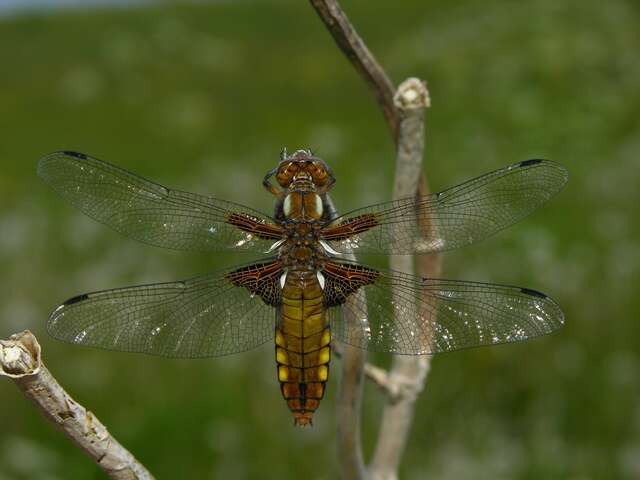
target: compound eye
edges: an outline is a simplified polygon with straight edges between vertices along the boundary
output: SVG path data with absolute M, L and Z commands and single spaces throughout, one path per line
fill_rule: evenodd
M 324 185 L 327 181 L 328 173 L 323 165 L 315 161 L 312 165 L 311 169 L 310 169 L 313 181 L 317 185 Z
M 298 168 L 295 162 L 286 162 L 288 163 L 281 164 L 276 175 L 276 179 L 280 185 L 284 188 L 286 188 L 290 185 L 294 175 L 297 172 Z

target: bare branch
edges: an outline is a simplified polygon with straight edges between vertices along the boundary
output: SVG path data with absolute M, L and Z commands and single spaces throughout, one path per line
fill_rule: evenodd
M 394 95 L 394 86 L 386 73 L 366 46 L 335 0 L 309 0 L 340 48 L 373 91 L 386 119 L 397 148 L 396 171 L 393 199 L 404 198 L 417 194 L 424 195 L 428 193 L 426 180 L 422 170 L 422 159 L 424 151 L 424 127 L 423 110 L 431 104 L 425 83 L 414 77 L 405 81 Z M 388 394 L 375 452 L 368 470 L 368 478 L 376 480 L 389 480 L 397 478 L 397 471 L 405 446 L 413 416 L 415 400 L 424 386 L 430 363 L 430 357 L 395 357 L 390 372 L 367 364 L 364 355 L 355 358 L 358 375 L 355 379 L 350 376 L 343 376 L 341 390 L 356 388 L 355 392 L 361 395 L 362 371 Z M 338 445 L 343 477 L 359 479 L 363 478 L 360 466 L 362 456 L 358 433 L 342 438 L 342 422 L 349 422 L 351 430 L 359 427 L 359 419 L 340 414 L 339 418 Z M 426 256 L 418 260 L 420 275 L 426 277 L 436 277 L 440 270 L 440 258 L 433 256 Z M 392 269 L 411 273 L 413 269 L 413 258 L 397 256 L 392 259 Z M 359 406 L 362 399 L 358 398 L 352 403 L 358 407 L 348 410 L 349 415 L 360 416 Z M 338 397 L 338 408 L 340 413 L 341 401 L 347 401 L 347 397 Z M 421 225 L 422 230 L 429 225 Z M 358 468 L 350 469 L 354 464 Z
M 32 401 L 45 417 L 60 429 L 77 446 L 96 462 L 99 467 L 112 479 L 123 480 L 150 480 L 154 478 L 140 462 L 114 438 L 110 434 L 102 423 L 89 411 L 74 401 L 65 391 L 42 363 L 40 346 L 35 337 L 28 330 L 11 336 L 9 340 L 0 340 L 0 376 L 10 377 L 27 398 Z
M 357 71 L 363 78 L 374 94 L 395 140 L 397 136 L 400 119 L 393 100 L 395 88 L 392 82 L 358 34 L 339 5 L 336 0 L 309 0 L 312 5 L 333 37 L 338 46 Z
M 364 479 L 366 471 L 362 451 L 360 432 L 360 425 L 364 367 L 366 360 L 366 352 L 346 344 L 342 356 L 341 381 L 338 388 L 336 405 L 337 425 L 337 441 L 338 455 L 342 473 L 344 478 L 357 480 Z M 355 319 L 346 318 L 345 322 L 351 321 L 355 323 Z
M 393 383 L 401 383 L 404 387 L 396 398 L 388 398 L 384 410 L 375 451 L 368 469 L 370 480 L 391 480 L 397 478 L 397 472 L 413 419 L 415 400 L 423 388 L 430 365 L 430 356 L 394 356 L 388 380 Z M 410 78 L 401 84 L 395 97 L 397 107 L 400 111 L 402 118 L 399 131 L 393 199 L 404 198 L 418 194 L 421 177 L 424 140 L 423 111 L 429 104 L 429 98 L 425 83 L 416 78 Z M 413 274 L 413 258 L 408 256 L 395 256 L 390 259 L 391 269 Z M 428 265 L 421 262 L 421 267 Z

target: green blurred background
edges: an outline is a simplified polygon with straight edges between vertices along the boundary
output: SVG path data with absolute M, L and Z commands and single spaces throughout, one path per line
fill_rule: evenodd
M 191 277 L 243 259 L 172 252 L 135 243 L 88 219 L 58 198 L 34 175 L 38 157 L 57 149 L 71 149 L 90 153 L 169 186 L 244 203 L 270 212 L 272 200 L 260 185 L 263 174 L 275 165 L 280 149 L 310 147 L 331 164 L 338 179 L 333 197 L 341 211 L 389 199 L 395 152 L 378 107 L 307 3 L 281 0 L 158 5 L 113 9 L 53 9 L 16 12 L 0 17 L 0 339 L 28 327 L 41 339 L 46 364 L 70 393 L 103 421 L 113 434 L 160 478 L 336 479 L 335 406 L 339 359 L 312 429 L 295 429 L 276 382 L 272 344 L 246 354 L 209 360 L 181 361 L 74 347 L 49 339 L 43 326 L 54 305 L 76 293 L 131 284 Z M 400 473 L 402 479 L 562 479 L 638 478 L 640 474 L 640 301 L 636 292 L 640 262 L 638 207 L 640 200 L 640 7 L 636 1 L 536 0 L 358 2 L 345 0 L 342 5 L 396 83 L 412 74 L 427 79 L 434 105 L 427 113 L 426 173 L 435 191 L 513 162 L 536 157 L 558 160 L 571 171 L 569 185 L 555 200 L 524 222 L 479 245 L 444 255 L 446 277 L 514 284 L 542 290 L 559 300 L 567 315 L 567 327 L 555 335 L 527 343 L 446 354 L 434 359 L 425 392 L 418 401 L 415 420 Z M 7 379 L 0 382 L 0 480 L 104 478 L 98 468 L 48 425 Z M 372 451 L 383 400 L 376 388 L 367 384 L 364 405 L 364 446 L 367 457 Z M 387 365 L 390 357 L 378 356 L 374 361 Z

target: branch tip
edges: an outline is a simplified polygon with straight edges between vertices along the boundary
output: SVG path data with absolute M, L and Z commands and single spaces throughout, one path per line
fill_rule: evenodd
M 431 102 L 428 89 L 427 90 L 426 82 L 415 77 L 410 77 L 400 84 L 394 96 L 394 104 L 398 109 L 403 110 L 425 109 L 431 106 Z
M 41 365 L 41 348 L 35 337 L 28 329 L 24 331 L 14 334 L 7 340 L 0 340 L 0 376 L 6 376 L 12 378 L 19 378 L 30 375 L 35 375 L 40 371 Z

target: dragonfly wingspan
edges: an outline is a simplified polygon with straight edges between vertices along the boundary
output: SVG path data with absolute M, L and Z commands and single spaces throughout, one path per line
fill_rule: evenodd
M 274 338 L 276 316 L 273 305 L 279 303 L 279 267 L 275 261 L 217 271 L 211 274 L 183 281 L 126 287 L 80 295 L 65 302 L 52 313 L 47 325 L 48 332 L 57 339 L 76 344 L 107 349 L 152 354 L 168 357 L 191 358 L 221 356 L 252 349 Z
M 328 310 L 333 338 L 348 344 L 371 351 L 410 355 L 439 353 L 480 346 L 517 342 L 548 334 L 560 328 L 564 323 L 564 315 L 557 303 L 542 293 L 524 288 L 475 282 L 438 279 L 423 279 L 398 272 L 382 271 L 375 281 L 361 287 L 359 295 L 353 295 L 341 306 Z M 327 295 L 334 295 L 329 284 Z
M 329 242 L 334 250 L 341 253 L 405 254 L 438 252 L 458 248 L 484 239 L 524 218 L 556 194 L 566 183 L 568 176 L 566 169 L 557 163 L 545 160 L 528 160 L 492 172 L 430 196 L 403 199 L 358 209 L 341 216 L 321 231 L 322 239 Z
M 244 251 L 260 253 L 267 251 L 274 242 L 282 238 L 281 229 L 266 215 L 242 205 L 213 198 L 167 188 L 95 158 L 77 152 L 55 152 L 41 159 L 38 166 L 38 174 L 64 198 L 87 215 L 125 235 L 145 243 L 165 248 L 206 252 L 226 250 Z

